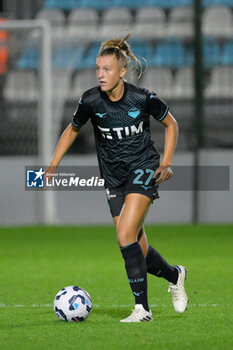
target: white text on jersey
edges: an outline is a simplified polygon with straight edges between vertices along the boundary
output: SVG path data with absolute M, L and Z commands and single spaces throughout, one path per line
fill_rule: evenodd
M 126 137 L 135 135 L 143 132 L 143 121 L 142 121 L 137 125 L 135 125 L 123 127 L 118 127 L 110 129 L 111 128 L 103 128 L 98 125 L 98 127 L 101 132 L 103 137 L 108 139 L 112 139 L 116 137 L 119 139 L 125 138 Z

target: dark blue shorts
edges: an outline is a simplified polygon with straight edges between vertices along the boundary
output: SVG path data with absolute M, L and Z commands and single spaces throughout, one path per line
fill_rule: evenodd
M 159 185 L 155 183 L 155 179 L 153 179 L 153 175 L 155 170 L 149 169 L 136 169 L 122 185 L 118 187 L 112 188 L 106 188 L 106 192 L 107 198 L 111 213 L 113 217 L 119 216 L 125 200 L 127 194 L 132 193 L 139 193 L 145 195 L 153 200 L 159 198 L 158 187 Z

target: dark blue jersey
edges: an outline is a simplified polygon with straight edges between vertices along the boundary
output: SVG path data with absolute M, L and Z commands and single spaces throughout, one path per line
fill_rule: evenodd
M 159 166 L 159 154 L 154 145 L 150 135 L 150 116 L 152 116 L 158 121 L 162 121 L 168 112 L 168 106 L 159 99 L 155 93 L 128 83 L 124 81 L 124 93 L 121 99 L 117 101 L 111 101 L 108 97 L 106 93 L 101 91 L 100 87 L 95 87 L 85 92 L 79 102 L 72 121 L 73 125 L 79 127 L 85 124 L 90 118 L 94 128 L 97 152 L 101 175 L 105 180 L 106 187 L 116 187 L 124 183 L 133 170 L 140 168 L 144 169 L 148 168 L 155 169 Z

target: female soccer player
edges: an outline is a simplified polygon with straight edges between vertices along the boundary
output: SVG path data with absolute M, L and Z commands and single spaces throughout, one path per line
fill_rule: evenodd
M 118 38 L 108 40 L 102 43 L 96 60 L 96 72 L 99 85 L 85 92 L 79 102 L 72 121 L 61 136 L 49 169 L 56 169 L 61 160 L 78 135 L 82 126 L 90 119 L 93 124 L 100 172 L 105 181 L 107 197 L 113 219 L 116 226 L 117 239 L 120 247 L 132 292 L 135 297 L 135 307 L 131 314 L 120 322 L 140 322 L 153 320 L 152 313 L 148 306 L 147 287 L 147 272 L 159 277 L 165 278 L 169 283 L 169 290 L 172 294 L 173 305 L 176 312 L 183 313 L 187 306 L 188 299 L 184 287 L 187 272 L 184 266 L 170 266 L 155 249 L 148 245 L 143 223 L 150 206 L 154 199 L 158 198 L 158 185 L 172 176 L 171 163 L 177 140 L 178 132 L 177 123 L 168 110 L 168 106 L 159 99 L 155 93 L 128 83 L 123 79 L 132 62 L 134 62 L 134 67 L 140 63 L 131 50 L 127 40 L 130 34 L 123 39 Z M 150 135 L 150 115 L 165 126 L 166 130 L 164 153 L 161 163 L 159 163 L 160 156 L 154 145 Z

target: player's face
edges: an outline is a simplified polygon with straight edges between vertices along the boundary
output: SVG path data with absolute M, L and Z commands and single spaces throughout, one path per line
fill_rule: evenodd
M 119 63 L 117 59 L 116 59 L 114 55 L 110 55 L 108 56 L 98 56 L 97 58 L 96 65 L 96 69 L 97 79 L 98 79 L 101 90 L 106 92 L 110 92 L 116 89 L 122 81 L 122 79 L 124 76 L 126 72 L 126 68 L 121 68 Z

